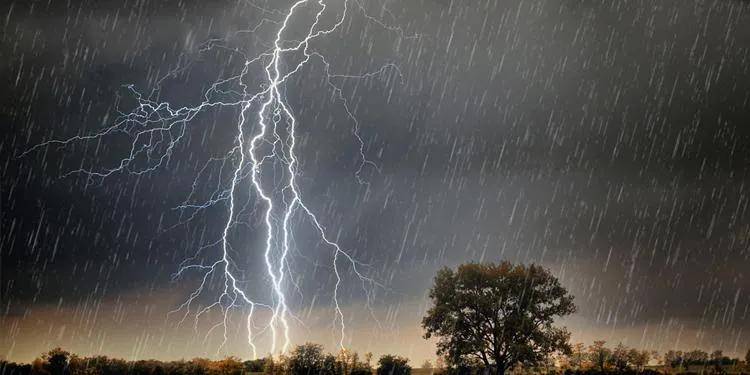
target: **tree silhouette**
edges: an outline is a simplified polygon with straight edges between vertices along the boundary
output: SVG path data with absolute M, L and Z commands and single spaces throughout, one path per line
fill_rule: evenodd
M 409 360 L 403 357 L 388 354 L 380 357 L 378 362 L 377 375 L 411 375 L 411 368 L 408 364 Z
M 607 363 L 609 363 L 611 358 L 612 354 L 611 350 L 605 347 L 606 342 L 600 340 L 598 341 L 594 341 L 593 345 L 589 346 L 589 353 L 590 359 L 594 367 L 599 369 L 601 371 L 605 371 Z
M 638 350 L 632 347 L 628 354 L 628 361 L 630 365 L 634 367 L 638 371 L 643 371 L 645 367 L 649 363 L 651 359 L 652 353 L 647 350 Z
M 57 347 L 42 355 L 43 359 L 46 363 L 45 368 L 51 375 L 56 375 L 69 374 L 68 365 L 68 360 L 70 356 L 69 352 L 64 350 L 59 347 Z
M 709 358 L 709 354 L 702 350 L 697 349 L 684 353 L 683 361 L 686 366 L 694 365 L 704 365 L 708 362 Z
M 438 355 L 445 355 L 452 365 L 457 366 L 479 362 L 498 375 L 518 364 L 536 365 L 550 354 L 557 351 L 568 353 L 571 349 L 568 344 L 569 334 L 566 329 L 553 327 L 554 319 L 575 312 L 573 298 L 551 273 L 538 265 L 513 265 L 507 261 L 497 265 L 490 263 L 460 265 L 456 271 L 446 268 L 439 271 L 429 294 L 433 304 L 421 323 L 426 331 L 425 338 L 438 337 Z
M 338 373 L 336 361 L 336 357 L 330 353 L 325 355 L 322 366 L 321 371 L 321 375 L 337 375 Z
M 681 366 L 684 360 L 682 351 L 669 350 L 664 354 L 664 358 L 663 360 L 664 364 L 670 367 L 675 368 Z
M 612 354 L 610 357 L 610 362 L 618 371 L 623 372 L 628 369 L 629 365 L 629 358 L 630 350 L 620 342 L 615 348 L 612 352 Z
M 319 374 L 323 367 L 324 357 L 322 345 L 310 343 L 306 343 L 302 345 L 298 345 L 290 354 L 289 359 L 289 369 L 291 374 L 296 375 L 302 375 Z
M 266 358 L 258 358 L 260 359 L 248 360 L 243 362 L 244 367 L 246 372 L 262 372 L 265 366 L 265 364 Z
M 570 367 L 574 369 L 578 369 L 578 370 L 583 368 L 585 364 L 587 359 L 585 351 L 585 347 L 583 343 L 577 343 L 571 347 L 571 353 L 568 359 Z

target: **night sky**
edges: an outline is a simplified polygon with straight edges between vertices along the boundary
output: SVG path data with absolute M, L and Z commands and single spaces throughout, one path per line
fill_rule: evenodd
M 722 349 L 731 356 L 746 352 L 750 341 L 750 2 L 734 0 L 505 0 L 461 1 L 366 2 L 354 9 L 339 30 L 311 45 L 339 75 L 381 72 L 364 79 L 335 78 L 357 121 L 368 163 L 357 173 L 361 160 L 353 122 L 326 80 L 324 63 L 312 60 L 285 85 L 284 94 L 298 121 L 299 189 L 330 235 L 361 262 L 364 272 L 383 286 L 372 288 L 372 314 L 366 310 L 367 297 L 350 269 L 346 268 L 340 296 L 347 326 L 346 345 L 360 351 L 399 352 L 417 363 L 434 356 L 434 345 L 422 339 L 419 323 L 428 305 L 426 294 L 436 269 L 470 261 L 538 262 L 549 268 L 575 296 L 579 311 L 563 321 L 578 342 L 599 339 L 649 349 Z M 167 314 L 181 305 L 201 280 L 197 272 L 174 277 L 183 261 L 205 247 L 198 257 L 205 262 L 220 255 L 215 245 L 226 220 L 226 201 L 202 210 L 178 210 L 180 204 L 205 202 L 230 176 L 216 160 L 233 147 L 238 108 L 210 108 L 194 118 L 168 160 L 148 174 L 116 173 L 104 179 L 69 172 L 80 169 L 107 170 L 129 153 L 130 140 L 123 134 L 28 150 L 41 142 L 89 134 L 109 126 L 138 105 L 127 85 L 157 101 L 167 101 L 178 107 L 197 104 L 213 82 L 240 72 L 246 59 L 269 49 L 279 22 L 289 3 L 241 1 L 18 1 L 0 6 L 0 105 L 0 357 L 28 361 L 56 344 L 82 354 L 102 353 L 128 358 L 250 357 L 241 307 L 232 311 L 229 343 L 221 348 L 221 334 L 210 328 L 222 318 L 212 311 L 195 323 L 194 315 Z M 292 219 L 295 235 L 286 288 L 294 315 L 292 342 L 316 341 L 335 351 L 338 331 L 333 327 L 331 249 L 322 243 L 303 214 Z M 232 255 L 242 285 L 261 301 L 271 297 L 262 259 L 261 203 L 250 193 L 237 201 L 244 209 L 232 234 Z M 214 279 L 200 303 L 211 303 L 220 280 Z M 289 39 L 299 38 L 303 26 L 291 25 Z M 258 339 L 260 355 L 268 351 L 268 339 Z M 340 13 L 343 1 L 331 1 L 331 8 Z M 140 159 L 133 166 L 145 169 L 151 161 Z

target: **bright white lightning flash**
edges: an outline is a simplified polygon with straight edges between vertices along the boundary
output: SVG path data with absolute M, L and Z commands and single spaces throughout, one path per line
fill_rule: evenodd
M 290 344 L 290 319 L 297 319 L 290 310 L 287 298 L 288 258 L 293 239 L 291 220 L 298 213 L 305 215 L 322 240 L 333 252 L 332 268 L 336 282 L 333 290 L 334 326 L 338 330 L 339 346 L 344 347 L 346 326 L 343 312 L 339 304 L 339 289 L 342 282 L 341 267 L 346 266 L 361 281 L 369 306 L 372 287 L 380 285 L 361 271 L 362 265 L 327 234 L 327 230 L 310 207 L 305 204 L 296 180 L 299 163 L 295 152 L 298 121 L 283 96 L 284 84 L 312 59 L 324 64 L 327 83 L 343 106 L 353 125 L 353 134 L 359 144 L 359 166 L 355 174 L 356 180 L 362 183 L 360 175 L 366 164 L 374 165 L 365 156 L 365 145 L 359 134 L 359 125 L 340 89 L 333 79 L 363 79 L 393 71 L 400 75 L 397 66 L 388 64 L 373 72 L 354 75 L 333 75 L 324 56 L 310 49 L 310 42 L 338 30 L 350 12 L 356 8 L 368 20 L 404 37 L 402 31 L 368 15 L 359 0 L 343 0 L 343 10 L 334 19 L 331 26 L 325 27 L 322 20 L 330 11 L 326 0 L 298 0 L 285 12 L 257 8 L 280 19 L 264 18 L 251 32 L 266 24 L 278 25 L 270 50 L 252 58 L 245 58 L 244 68 L 239 74 L 216 82 L 204 93 L 202 103 L 192 107 L 173 108 L 168 102 L 156 102 L 128 86 L 140 105 L 135 110 L 121 116 L 115 124 L 96 133 L 62 140 L 52 140 L 36 146 L 26 152 L 48 145 L 66 145 L 74 142 L 97 141 L 108 135 L 123 133 L 131 137 L 130 153 L 114 167 L 102 170 L 78 169 L 68 173 L 85 174 L 90 180 L 103 179 L 115 173 L 143 174 L 153 171 L 170 160 L 175 146 L 182 140 L 188 125 L 200 112 L 213 107 L 235 107 L 239 109 L 234 147 L 222 158 L 208 160 L 193 184 L 193 192 L 201 175 L 210 164 L 220 161 L 222 172 L 228 164 L 232 166 L 231 181 L 226 188 L 218 181 L 216 192 L 203 204 L 189 204 L 193 194 L 178 209 L 182 212 L 192 211 L 188 220 L 207 208 L 223 202 L 229 209 L 220 239 L 197 250 L 196 255 L 183 263 L 174 277 L 180 277 L 188 271 L 202 272 L 200 284 L 173 313 L 183 312 L 181 323 L 194 312 L 196 330 L 201 316 L 218 308 L 224 318 L 208 331 L 207 337 L 217 328 L 223 328 L 223 346 L 227 343 L 230 310 L 244 306 L 249 309 L 246 320 L 249 344 L 253 357 L 257 357 L 256 337 L 270 331 L 270 353 L 286 353 Z M 238 280 L 230 254 L 232 249 L 228 233 L 238 224 L 237 215 L 246 208 L 236 206 L 242 182 L 249 177 L 254 195 L 262 202 L 265 237 L 263 254 L 274 297 L 268 302 L 258 302 L 251 297 Z M 284 40 L 293 17 L 303 17 L 308 6 L 316 9 L 310 26 L 302 40 Z M 209 280 L 214 274 L 223 278 L 223 290 L 214 302 L 195 310 L 196 299 L 206 291 Z M 258 92 L 251 90 L 246 83 L 251 66 L 260 65 L 265 76 Z M 215 245 L 221 247 L 221 254 L 214 262 L 205 264 L 196 261 L 203 249 Z M 263 169 L 267 162 L 285 165 L 283 177 L 264 175 Z M 260 309 L 268 309 L 270 316 L 268 323 L 257 327 L 253 315 Z M 224 89 L 229 84 L 237 84 L 243 91 Z M 216 40 L 206 43 L 206 50 L 214 47 Z M 145 166 L 136 165 L 136 161 L 146 158 Z M 294 65 L 288 62 L 294 56 L 300 56 Z M 163 80 L 177 72 L 172 71 Z

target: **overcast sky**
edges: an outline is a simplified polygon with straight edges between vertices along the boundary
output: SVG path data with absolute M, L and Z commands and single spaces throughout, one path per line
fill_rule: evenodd
M 357 8 L 339 31 L 313 44 L 336 74 L 355 75 L 393 65 L 371 79 L 338 79 L 358 123 L 366 157 L 377 166 L 365 165 L 358 183 L 359 147 L 352 131 L 354 124 L 326 82 L 323 63 L 312 60 L 285 88 L 285 96 L 299 121 L 300 190 L 332 237 L 366 265 L 366 273 L 386 287 L 376 289 L 372 315 L 364 309 L 365 298 L 354 276 L 347 270 L 341 299 L 348 328 L 347 346 L 363 351 L 404 353 L 418 363 L 435 355 L 432 344 L 421 339 L 420 319 L 428 305 L 426 294 L 436 269 L 469 261 L 537 262 L 549 267 L 574 294 L 580 311 L 564 321 L 577 341 L 603 340 L 651 349 L 722 349 L 727 353 L 744 353 L 750 345 L 750 187 L 750 4 L 742 1 L 506 0 L 470 1 L 366 2 L 368 18 Z M 0 71 L 6 88 L 0 92 L 0 261 L 0 356 L 27 361 L 55 344 L 83 354 L 104 353 L 129 358 L 175 358 L 232 354 L 247 358 L 249 351 L 241 329 L 243 308 L 233 315 L 237 333 L 218 354 L 220 338 L 209 330 L 219 316 L 208 315 L 195 326 L 167 313 L 180 305 L 201 279 L 197 273 L 172 280 L 182 261 L 218 238 L 226 218 L 226 205 L 218 204 L 187 221 L 175 207 L 186 201 L 195 183 L 195 199 L 207 199 L 221 180 L 216 164 L 199 174 L 206 162 L 231 150 L 237 119 L 237 108 L 212 109 L 193 119 L 169 163 L 145 175 L 115 174 L 102 181 L 65 173 L 80 168 L 109 169 L 127 154 L 127 139 L 116 136 L 18 155 L 40 142 L 96 132 L 135 107 L 128 85 L 148 94 L 171 69 L 182 68 L 161 83 L 158 99 L 180 106 L 198 103 L 212 82 L 239 73 L 246 59 L 268 49 L 278 24 L 269 21 L 250 34 L 263 18 L 279 21 L 289 4 L 251 2 L 21 1 L 0 7 Z M 331 252 L 317 237 L 302 214 L 294 220 L 295 239 L 288 291 L 295 316 L 293 342 L 316 341 L 335 351 L 336 333 L 333 329 Z M 259 300 L 270 297 L 261 259 L 262 232 L 254 198 L 247 197 L 246 223 L 231 239 L 242 282 Z M 216 249 L 207 248 L 206 259 L 217 256 Z M 288 38 L 303 29 L 294 25 Z M 261 353 L 269 342 L 259 339 Z

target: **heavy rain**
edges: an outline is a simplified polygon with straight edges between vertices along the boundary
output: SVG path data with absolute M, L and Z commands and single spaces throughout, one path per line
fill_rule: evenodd
M 177 361 L 201 358 L 213 365 L 229 358 L 245 364 L 241 372 L 305 373 L 290 360 L 313 342 L 328 352 L 367 363 L 367 370 L 393 374 L 404 370 L 386 360 L 408 359 L 414 373 L 536 371 L 750 372 L 750 3 L 739 0 L 414 0 L 54 1 L 8 1 L 0 6 L 0 72 L 3 78 L 0 149 L 0 373 L 113 373 L 80 371 L 79 358 L 121 358 L 133 374 L 137 360 Z M 447 270 L 455 271 L 454 302 L 468 281 L 459 282 L 464 272 L 479 272 L 493 282 L 512 283 L 514 272 L 548 275 L 565 293 L 553 320 L 539 326 L 541 338 L 508 340 L 534 349 L 534 356 L 498 355 L 482 358 L 485 349 L 459 332 L 448 333 L 439 308 Z M 493 333 L 524 326 L 498 320 Z M 55 354 L 65 353 L 64 371 L 54 365 Z

